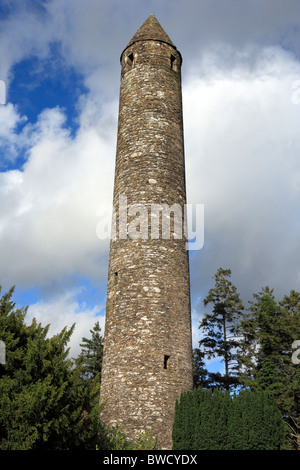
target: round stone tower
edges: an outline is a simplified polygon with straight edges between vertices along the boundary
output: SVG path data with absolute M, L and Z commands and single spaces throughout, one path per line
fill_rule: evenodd
M 101 390 L 101 402 L 106 404 L 101 418 L 109 425 L 116 421 L 125 427 L 128 437 L 133 438 L 139 432 L 149 430 L 157 437 L 159 449 L 172 449 L 172 428 L 176 400 L 184 390 L 193 389 L 189 265 L 184 212 L 186 201 L 182 108 L 181 77 L 181 55 L 154 16 L 150 15 L 128 44 L 121 56 L 121 77 L 118 132 L 113 203 L 115 223 L 110 248 L 104 350 Z

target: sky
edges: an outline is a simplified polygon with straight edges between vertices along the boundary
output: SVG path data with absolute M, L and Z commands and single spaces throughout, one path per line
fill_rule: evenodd
M 274 288 L 275 297 L 280 299 L 292 289 L 299 290 L 300 272 L 300 163 L 300 4 L 299 0 L 89 0 L 0 0 L 0 284 L 4 293 L 15 284 L 14 299 L 18 307 L 28 305 L 27 322 L 34 317 L 43 325 L 50 324 L 50 334 L 55 334 L 65 326 L 77 325 L 70 343 L 72 356 L 79 354 L 81 341 L 98 320 L 104 332 L 105 305 L 109 249 L 109 240 L 100 240 L 96 233 L 100 206 L 112 201 L 117 128 L 121 53 L 142 23 L 153 13 L 183 56 L 182 79 L 187 195 L 189 204 L 204 204 L 204 248 L 190 252 L 193 346 L 197 346 L 201 333 L 198 328 L 200 319 L 205 312 L 203 300 L 214 283 L 213 277 L 219 267 L 232 270 L 231 280 L 240 293 L 245 305 L 264 285 Z

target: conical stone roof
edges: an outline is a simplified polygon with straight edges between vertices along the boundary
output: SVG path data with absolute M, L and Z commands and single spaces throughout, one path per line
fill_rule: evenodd
M 172 42 L 169 37 L 163 29 L 158 21 L 152 13 L 148 18 L 138 30 L 132 38 L 124 50 L 128 48 L 132 44 L 138 41 L 153 40 L 164 42 L 169 44 L 175 48 L 174 44 Z

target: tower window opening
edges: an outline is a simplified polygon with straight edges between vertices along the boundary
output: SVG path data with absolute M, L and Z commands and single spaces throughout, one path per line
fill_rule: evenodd
M 114 280 L 114 284 L 115 286 L 118 282 L 118 272 L 114 272 L 114 277 L 113 275 Z
M 169 369 L 170 367 L 170 356 L 168 355 L 164 355 L 164 369 Z
M 127 57 L 127 65 L 130 67 L 134 66 L 133 65 L 134 60 L 134 56 L 132 52 L 131 55 L 130 53 Z
M 177 71 L 177 61 L 175 56 L 171 55 L 170 63 L 171 67 L 172 70 Z

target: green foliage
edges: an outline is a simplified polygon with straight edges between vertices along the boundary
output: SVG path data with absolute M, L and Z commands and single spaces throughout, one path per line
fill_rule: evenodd
M 195 428 L 190 424 L 194 422 L 195 415 L 194 414 L 197 408 L 194 403 L 195 399 L 195 395 L 191 391 L 187 391 L 180 396 L 180 401 L 176 401 L 172 436 L 174 449 L 182 449 L 189 450 L 193 449 L 194 436 Z
M 25 325 L 26 308 L 16 309 L 12 300 L 13 288 L 0 299 L 0 337 L 6 346 L 6 363 L 0 365 L 0 449 L 22 450 L 33 449 L 94 449 L 96 444 L 106 447 L 105 429 L 99 420 L 99 380 L 83 381 L 81 377 L 82 372 L 80 363 L 73 367 L 72 362 L 68 357 L 67 344 L 73 332 L 74 324 L 69 330 L 65 328 L 58 334 L 48 339 L 49 326 L 43 327 L 34 319 L 30 325 Z
M 194 348 L 192 352 L 192 356 L 193 378 L 193 382 L 194 388 L 198 387 L 207 388 L 210 386 L 211 380 L 208 371 L 205 367 L 205 353 L 198 348 Z
M 250 302 L 250 306 L 241 324 L 241 331 L 243 335 L 242 350 L 240 357 L 241 371 L 240 380 L 244 387 L 248 387 L 254 391 L 269 390 L 275 397 L 279 408 L 286 421 L 289 425 L 295 442 L 299 441 L 300 413 L 300 382 L 299 365 L 291 362 L 292 350 L 292 343 L 300 337 L 300 293 L 291 291 L 289 296 L 285 296 L 280 302 L 276 302 L 272 290 L 266 287 L 259 293 L 254 295 L 254 301 Z
M 277 450 L 284 447 L 286 431 L 280 412 L 272 395 L 267 392 L 251 392 L 246 389 L 233 397 L 226 391 L 196 388 L 193 392 L 189 391 L 182 394 L 176 404 L 173 431 L 173 450 Z
M 6 364 L 0 364 L 0 450 L 90 450 L 100 449 L 105 450 L 156 450 L 156 441 L 149 431 L 139 434 L 134 441 L 127 439 L 124 430 L 117 425 L 109 429 L 100 421 L 101 408 L 99 404 L 100 380 L 102 362 L 103 340 L 98 321 L 91 332 L 91 339 L 82 338 L 82 351 L 79 357 L 74 360 L 68 358 L 69 351 L 67 347 L 75 325 L 69 329 L 65 328 L 58 334 L 48 338 L 49 324 L 45 328 L 34 319 L 30 325 L 25 324 L 27 308 L 16 309 L 12 299 L 14 288 L 0 298 L 0 338 L 6 345 Z
M 117 421 L 116 425 L 111 426 L 108 430 L 108 435 L 109 443 L 108 445 L 110 450 L 157 450 L 157 444 L 156 437 L 152 435 L 151 430 L 144 432 L 139 432 L 134 440 L 127 438 L 124 426 L 120 426 Z
M 75 362 L 81 363 L 81 375 L 83 379 L 97 379 L 101 382 L 101 374 L 103 354 L 103 349 L 104 339 L 101 333 L 101 328 L 98 321 L 96 322 L 93 328 L 90 332 L 92 336 L 90 339 L 83 337 L 80 345 L 82 349 L 81 354 Z
M 195 429 L 195 450 L 207 450 L 211 449 L 216 450 L 223 450 L 228 448 L 227 444 L 228 440 L 227 423 L 227 408 L 230 403 L 230 395 L 226 392 L 218 390 L 205 390 L 199 393 L 198 394 L 197 401 L 198 414 Z
M 254 297 L 246 314 L 241 317 L 240 312 L 242 306 L 235 288 L 227 278 L 231 273 L 227 270 L 219 270 L 215 288 L 210 291 L 204 302 L 213 304 L 213 313 L 205 317 L 202 324 L 207 334 L 202 344 L 210 357 L 224 357 L 226 376 L 210 373 L 205 369 L 204 352 L 199 349 L 193 350 L 194 386 L 202 386 L 182 395 L 176 406 L 173 433 L 174 450 L 231 449 L 273 449 L 290 448 L 286 441 L 286 429 L 283 425 L 282 415 L 288 424 L 295 443 L 299 440 L 299 395 L 300 391 L 299 365 L 291 362 L 291 344 L 300 337 L 300 294 L 293 291 L 279 302 L 275 301 L 272 290 L 266 288 Z M 82 354 L 73 361 L 69 359 L 67 346 L 75 326 L 65 328 L 55 336 L 49 337 L 49 325 L 43 326 L 34 319 L 28 326 L 25 322 L 27 308 L 17 309 L 12 299 L 14 287 L 0 298 L 0 338 L 6 345 L 6 364 L 0 364 L 0 450 L 5 449 L 64 449 L 151 450 L 156 449 L 156 441 L 149 431 L 139 434 L 134 441 L 127 439 L 124 429 L 116 425 L 108 430 L 100 421 L 99 393 L 102 362 L 103 340 L 98 321 L 91 332 L 91 339 L 82 338 Z M 235 386 L 237 377 L 243 390 L 233 397 L 221 389 L 228 389 Z M 235 359 L 239 359 L 239 374 L 233 375 Z M 236 341 L 237 333 L 240 337 L 238 348 Z
M 224 364 L 225 371 L 224 375 L 217 373 L 208 373 L 210 386 L 218 387 L 222 389 L 229 390 L 237 385 L 238 381 L 236 376 L 237 370 L 237 352 L 239 345 L 236 326 L 239 318 L 244 307 L 236 288 L 229 279 L 231 275 L 231 270 L 220 268 L 214 276 L 215 281 L 215 285 L 209 292 L 203 302 L 205 306 L 212 304 L 212 311 L 205 314 L 200 324 L 199 328 L 203 331 L 204 335 L 199 344 L 200 348 L 204 348 L 204 353 L 209 359 L 219 357 Z
M 203 336 L 199 344 L 199 349 L 195 349 L 193 357 L 194 385 L 206 388 L 216 388 L 227 390 L 249 389 L 253 391 L 268 391 L 274 396 L 281 413 L 289 427 L 291 437 L 296 448 L 300 446 L 300 382 L 299 365 L 292 362 L 292 345 L 295 340 L 300 340 L 300 293 L 293 290 L 280 301 L 276 301 L 272 289 L 265 287 L 258 293 L 253 295 L 253 301 L 249 302 L 249 306 L 245 312 L 236 289 L 229 280 L 232 271 L 220 268 L 214 277 L 215 284 L 204 300 L 204 306 L 212 304 L 212 311 L 204 315 L 199 327 L 202 331 Z M 205 359 L 220 358 L 224 364 L 225 373 L 211 372 L 205 368 Z
M 237 450 L 278 450 L 284 448 L 286 439 L 286 428 L 280 412 L 273 396 L 268 391 L 252 392 L 249 390 L 242 390 L 233 400 L 231 410 L 228 421 L 228 426 L 230 430 L 229 434 L 231 438 L 231 447 Z

